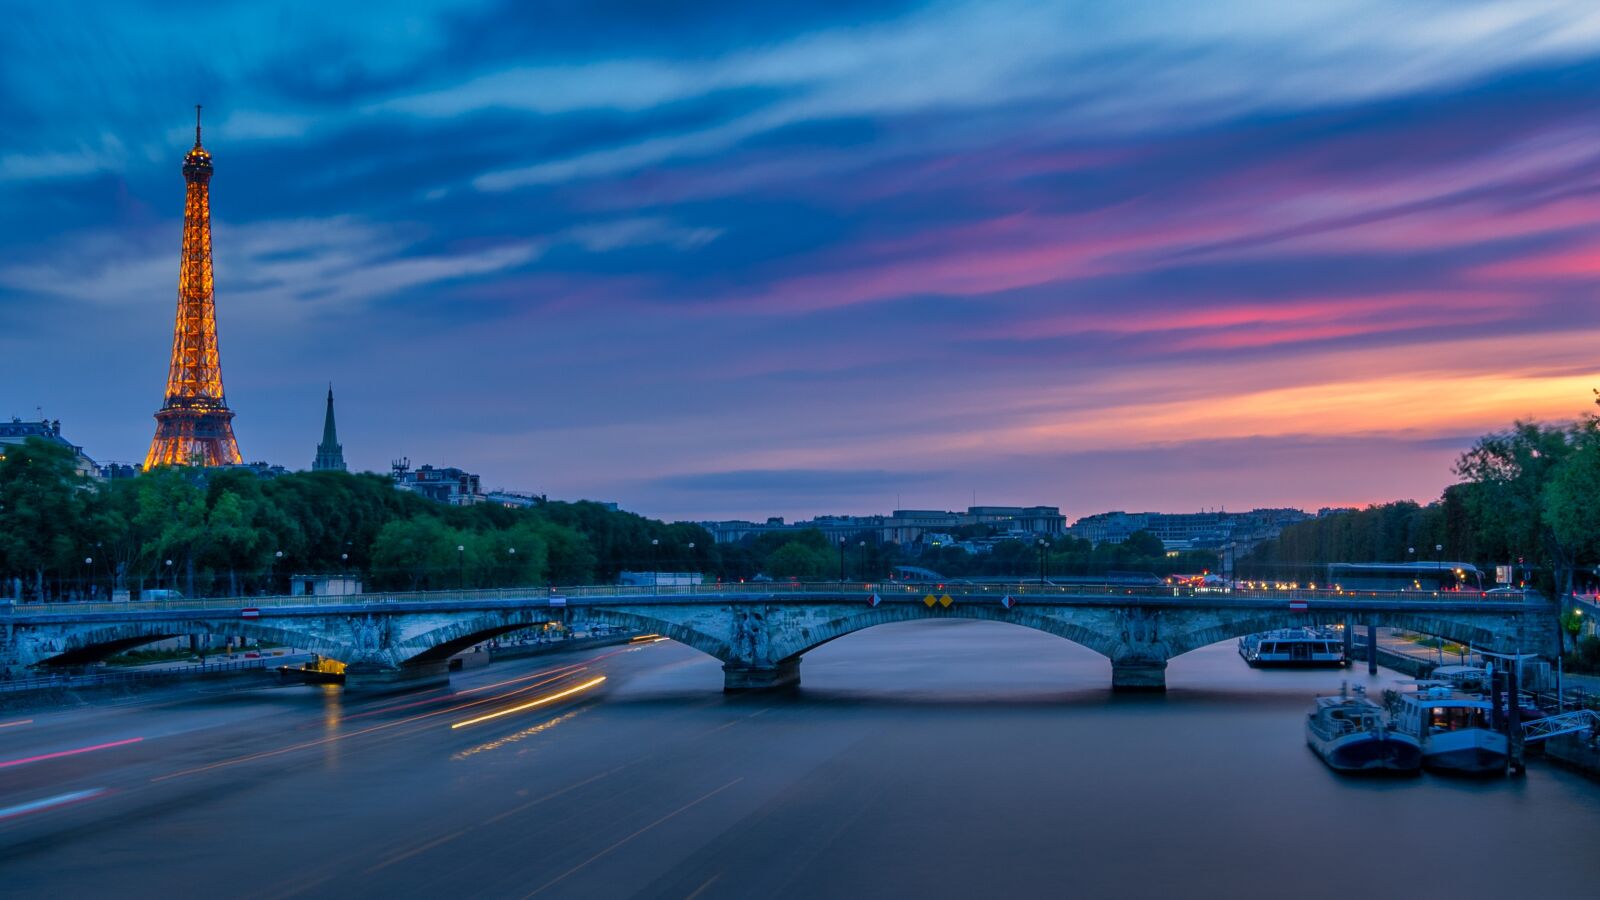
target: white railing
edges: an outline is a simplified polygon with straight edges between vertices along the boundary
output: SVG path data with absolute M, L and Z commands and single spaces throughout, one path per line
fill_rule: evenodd
M 1524 741 L 1531 742 L 1543 740 L 1565 734 L 1600 734 L 1600 713 L 1587 709 L 1583 709 L 1549 716 L 1523 723 Z

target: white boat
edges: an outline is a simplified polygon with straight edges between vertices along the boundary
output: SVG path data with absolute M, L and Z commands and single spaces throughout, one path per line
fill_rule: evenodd
M 1332 769 L 1343 772 L 1416 774 L 1422 765 L 1422 748 L 1416 737 L 1397 731 L 1387 723 L 1382 707 L 1368 698 L 1360 686 L 1352 692 L 1342 685 L 1339 696 L 1317 697 L 1315 708 L 1307 715 L 1306 736 L 1308 745 Z
M 1509 758 L 1509 743 L 1506 735 L 1492 730 L 1490 726 L 1491 704 L 1487 699 L 1458 693 L 1445 684 L 1424 684 L 1417 692 L 1400 694 L 1400 706 L 1394 723 L 1397 729 L 1416 738 L 1421 744 L 1424 767 L 1435 770 L 1465 774 L 1488 774 L 1505 772 Z
M 1251 667 L 1341 667 L 1347 664 L 1341 635 L 1329 630 L 1310 628 L 1295 628 L 1249 635 L 1240 639 L 1238 649 L 1241 656 Z
M 1477 693 L 1485 690 L 1488 680 L 1487 670 L 1483 667 L 1463 665 L 1443 665 L 1435 668 L 1428 676 L 1430 680 L 1445 682 L 1451 687 L 1460 691 Z

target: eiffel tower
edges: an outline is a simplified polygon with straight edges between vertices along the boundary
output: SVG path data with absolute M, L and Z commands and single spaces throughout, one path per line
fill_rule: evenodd
M 160 465 L 188 465 L 211 466 L 242 463 L 231 425 L 234 414 L 227 406 L 221 376 L 215 316 L 209 200 L 209 183 L 213 169 L 210 155 L 201 145 L 200 106 L 196 106 L 196 144 L 185 156 L 182 171 L 187 184 L 178 298 L 172 350 L 164 404 L 156 414 L 157 428 L 144 463 L 145 470 Z

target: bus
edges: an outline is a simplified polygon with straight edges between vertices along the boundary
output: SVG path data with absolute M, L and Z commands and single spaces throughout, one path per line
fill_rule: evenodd
M 1468 562 L 1435 562 L 1389 563 L 1331 563 L 1326 568 L 1326 586 L 1331 589 L 1349 591 L 1469 592 L 1480 593 L 1485 589 L 1483 573 Z

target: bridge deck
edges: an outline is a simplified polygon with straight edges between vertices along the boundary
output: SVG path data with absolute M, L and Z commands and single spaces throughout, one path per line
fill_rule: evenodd
M 1461 592 L 1386 592 L 1323 590 L 1224 590 L 1173 586 L 1154 589 L 1121 585 L 983 584 L 941 584 L 816 582 L 763 586 L 748 584 L 644 587 L 608 586 L 510 588 L 460 591 L 396 592 L 332 596 L 282 596 L 0 605 L 0 621 L 20 624 L 184 616 L 241 616 L 245 610 L 258 610 L 263 617 L 376 611 L 382 609 L 417 611 L 672 604 L 812 604 L 822 602 L 866 602 L 875 595 L 885 604 L 918 604 L 949 596 L 953 604 L 998 604 L 1005 596 L 1024 606 L 1122 606 L 1134 604 L 1156 607 L 1277 610 L 1288 604 L 1311 611 L 1530 613 L 1551 606 L 1542 600 L 1487 600 L 1482 594 Z

